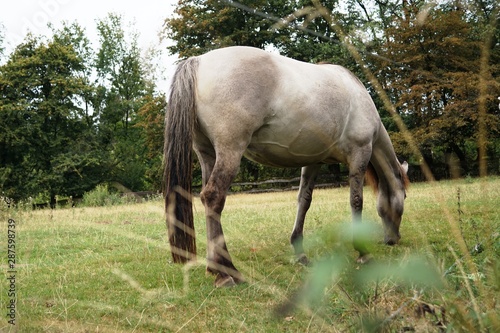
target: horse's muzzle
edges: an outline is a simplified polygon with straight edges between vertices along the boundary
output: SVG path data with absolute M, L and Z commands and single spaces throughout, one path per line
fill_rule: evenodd
M 392 246 L 397 244 L 398 242 L 398 240 L 390 239 L 389 239 L 385 241 L 385 244 L 388 245 Z
M 384 241 L 386 245 L 388 245 L 392 246 L 398 244 L 399 241 L 401 237 L 400 237 L 399 233 L 396 235 L 389 235 L 391 236 L 386 235 Z

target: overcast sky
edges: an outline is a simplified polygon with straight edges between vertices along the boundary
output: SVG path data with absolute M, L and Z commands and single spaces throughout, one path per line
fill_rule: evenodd
M 0 23 L 3 27 L 5 37 L 4 46 L 7 50 L 7 54 L 24 39 L 26 33 L 30 31 L 36 35 L 51 35 L 46 23 L 52 23 L 56 28 L 60 28 L 62 21 L 77 22 L 86 29 L 87 35 L 91 41 L 97 44 L 96 20 L 104 18 L 111 12 L 122 14 L 125 22 L 134 21 L 136 29 L 140 34 L 139 43 L 143 51 L 151 46 L 158 46 L 164 50 L 166 67 L 170 67 L 177 57 L 166 57 L 165 45 L 159 45 L 158 33 L 161 29 L 165 18 L 172 15 L 177 0 L 142 0 L 138 1 L 116 0 L 10 0 L 2 2 L 0 9 Z M 166 68 L 167 72 L 171 72 L 171 68 Z

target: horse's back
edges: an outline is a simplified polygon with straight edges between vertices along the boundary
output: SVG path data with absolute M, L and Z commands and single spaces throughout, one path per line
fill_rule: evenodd
M 230 47 L 209 52 L 200 57 L 197 90 L 198 120 L 203 131 L 213 142 L 223 137 L 229 142 L 234 143 L 240 140 L 248 147 L 246 156 L 261 163 L 279 166 L 300 166 L 323 162 L 346 162 L 346 156 L 357 146 L 370 143 L 378 130 L 380 120 L 369 95 L 357 78 L 347 70 L 339 66 L 329 65 L 318 65 L 301 62 L 254 48 L 244 47 Z

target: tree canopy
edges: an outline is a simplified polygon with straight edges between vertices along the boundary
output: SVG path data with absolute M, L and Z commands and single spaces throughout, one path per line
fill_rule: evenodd
M 147 160 L 152 153 L 145 148 L 146 133 L 137 124 L 143 119 L 138 116 L 138 111 L 152 99 L 162 99 L 150 82 L 146 84 L 145 61 L 137 44 L 137 36 L 124 34 L 123 17 L 111 13 L 106 18 L 98 22 L 100 44 L 97 50 L 93 49 L 84 29 L 76 23 L 63 25 L 61 29 L 52 29 L 53 34 L 50 38 L 30 35 L 10 54 L 5 64 L 0 67 L 0 194 L 18 200 L 44 195 L 54 205 L 56 196 L 80 196 L 102 182 L 117 182 L 132 190 L 149 190 L 158 185 L 159 163 L 151 164 Z M 161 149 L 155 153 L 160 157 Z
M 17 199 L 22 193 L 37 193 L 37 186 L 43 187 L 49 194 L 68 194 L 77 189 L 79 182 L 74 182 L 86 169 L 90 169 L 100 163 L 87 153 L 85 138 L 88 127 L 82 119 L 81 96 L 88 87 L 78 74 L 83 68 L 82 60 L 71 46 L 61 44 L 52 40 L 45 43 L 31 36 L 22 44 L 17 47 L 5 66 L 1 68 L 0 90 L 2 94 L 1 114 L 3 127 L 2 132 L 2 184 L 9 189 L 6 193 Z M 23 185 L 23 192 L 19 193 L 19 185 Z

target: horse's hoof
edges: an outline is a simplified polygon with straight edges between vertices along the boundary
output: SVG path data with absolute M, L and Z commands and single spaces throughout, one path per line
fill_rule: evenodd
M 304 253 L 301 254 L 296 256 L 295 261 L 295 262 L 300 264 L 304 266 L 310 266 L 310 262 L 307 257 Z
M 219 288 L 224 287 L 231 287 L 235 286 L 244 282 L 245 281 L 241 278 L 235 278 L 229 275 L 217 275 L 217 277 L 215 281 L 215 287 Z
M 356 262 L 360 264 L 366 264 L 373 260 L 373 256 L 370 254 L 364 254 L 366 255 L 361 255 L 357 258 Z
M 236 283 L 232 276 L 227 275 L 229 276 L 218 276 L 215 281 L 215 285 L 217 288 L 226 287 L 231 287 L 236 285 Z

